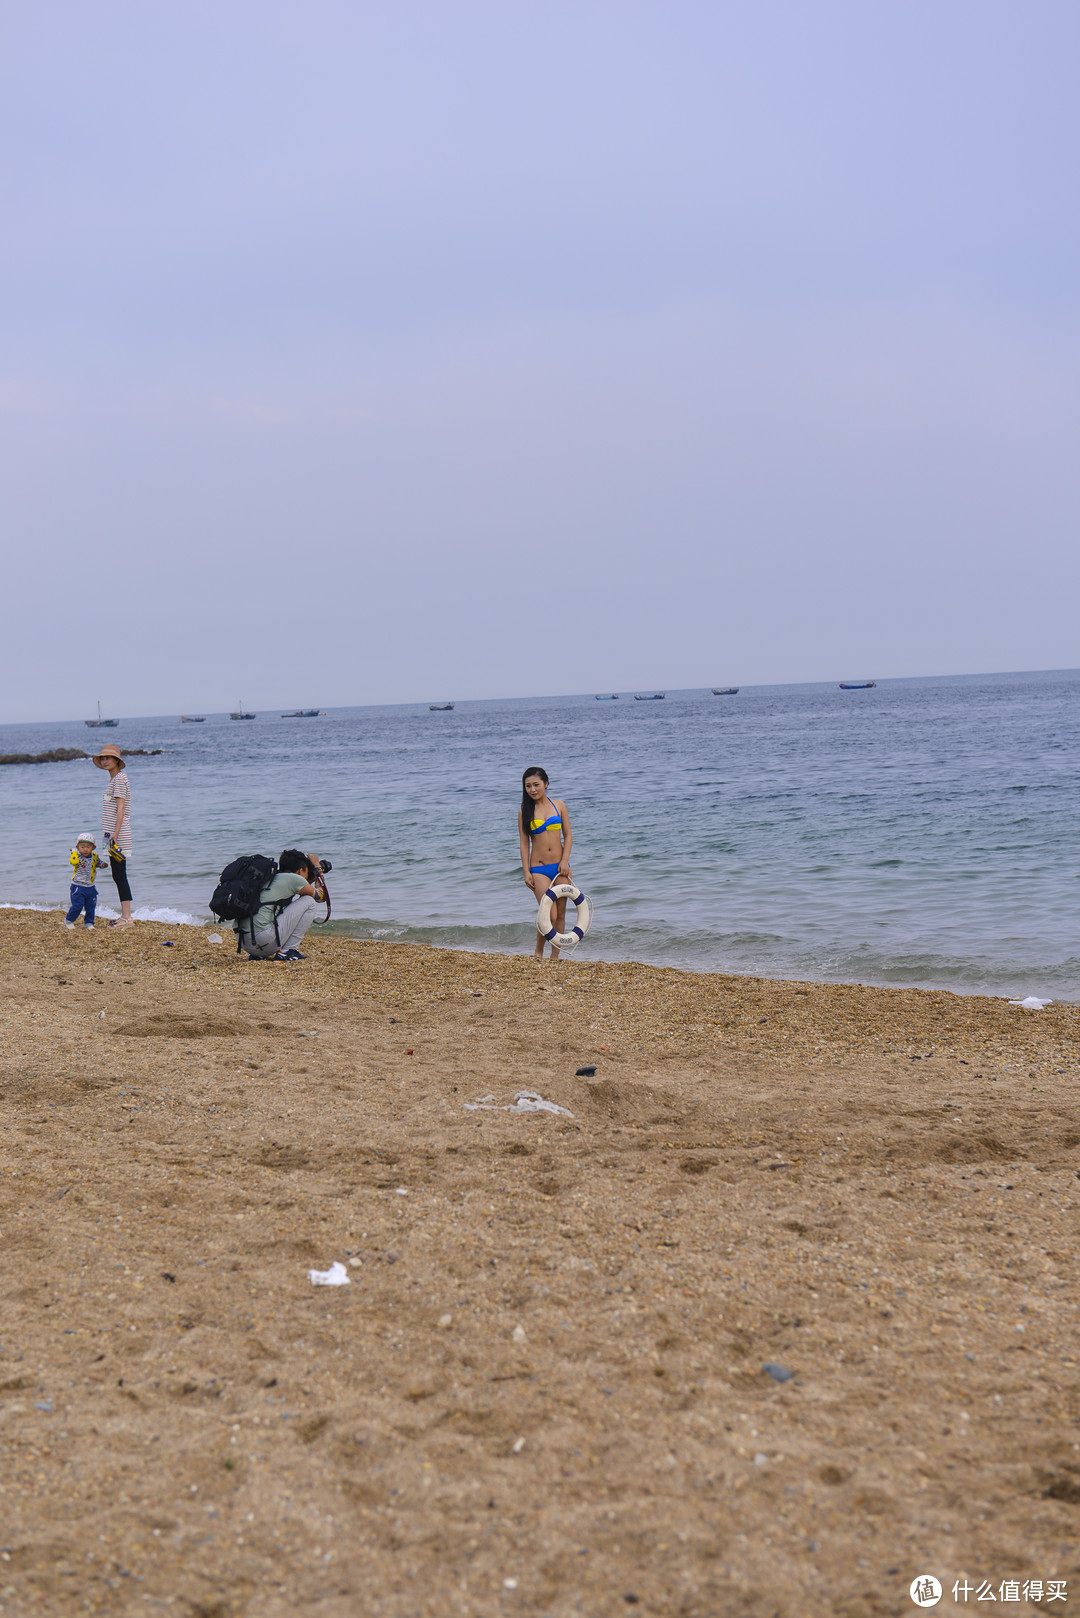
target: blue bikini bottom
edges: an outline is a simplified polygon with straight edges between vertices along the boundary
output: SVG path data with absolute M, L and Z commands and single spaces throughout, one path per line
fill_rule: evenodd
M 558 863 L 552 864 L 543 864 L 530 867 L 530 874 L 542 874 L 550 880 L 554 878 L 558 873 Z

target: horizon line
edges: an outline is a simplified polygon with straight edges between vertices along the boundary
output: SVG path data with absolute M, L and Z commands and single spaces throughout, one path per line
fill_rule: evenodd
M 975 671 L 947 674 L 858 676 L 853 678 L 872 678 L 875 685 L 910 683 L 921 681 L 958 681 L 996 678 L 1078 674 L 1080 667 L 1065 668 Z M 447 698 L 454 706 L 470 704 L 587 700 L 598 695 L 593 690 L 524 695 Z M 420 707 L 428 705 L 432 698 L 416 698 L 389 702 L 329 703 L 325 712 Z M 804 681 L 762 682 L 737 686 L 738 691 L 775 691 L 816 687 L 830 688 L 842 684 L 839 680 L 817 679 Z M 620 696 L 661 690 L 677 695 L 712 692 L 710 685 L 678 687 L 657 683 L 616 690 L 608 686 L 607 691 Z M 15 727 L 24 725 L 63 724 L 86 725 L 86 717 L 67 717 L 30 720 L 3 719 L 0 724 Z M 178 711 L 119 715 L 130 722 L 182 718 Z M 282 718 L 279 703 L 248 711 Z M 231 710 L 207 710 L 203 717 L 218 717 Z

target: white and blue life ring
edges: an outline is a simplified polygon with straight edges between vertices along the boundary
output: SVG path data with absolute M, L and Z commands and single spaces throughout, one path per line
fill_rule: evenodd
M 573 883 L 552 883 L 540 901 L 536 920 L 537 929 L 545 941 L 560 949 L 570 949 L 576 947 L 590 928 L 593 912 L 592 901 Z M 567 932 L 559 932 L 552 924 L 552 912 L 555 902 L 561 898 L 569 899 L 577 908 L 577 924 Z

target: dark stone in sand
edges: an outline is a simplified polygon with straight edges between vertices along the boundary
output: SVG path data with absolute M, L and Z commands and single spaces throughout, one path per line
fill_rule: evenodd
M 769 1377 L 779 1382 L 785 1382 L 793 1379 L 795 1373 L 775 1362 L 766 1362 L 762 1368 Z

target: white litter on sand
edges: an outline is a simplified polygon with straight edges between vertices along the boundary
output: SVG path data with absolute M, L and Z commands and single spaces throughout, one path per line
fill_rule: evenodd
M 464 1103 L 465 1110 L 504 1110 L 520 1114 L 546 1112 L 570 1117 L 574 1116 L 569 1110 L 553 1102 L 544 1099 L 536 1091 L 522 1090 L 516 1093 L 512 1102 L 507 1104 L 498 1104 L 493 1095 L 482 1096 L 472 1103 Z
M 1009 1004 L 1027 1009 L 1036 1010 L 1040 1010 L 1049 1005 L 1055 1003 L 1051 1000 L 1046 1000 L 1038 998 L 1034 996 L 1030 996 L 1022 1000 L 1010 1000 Z
M 351 1284 L 351 1279 L 344 1264 L 334 1261 L 328 1270 L 324 1271 L 313 1270 L 309 1271 L 309 1277 L 312 1284 L 318 1286 L 338 1286 Z

